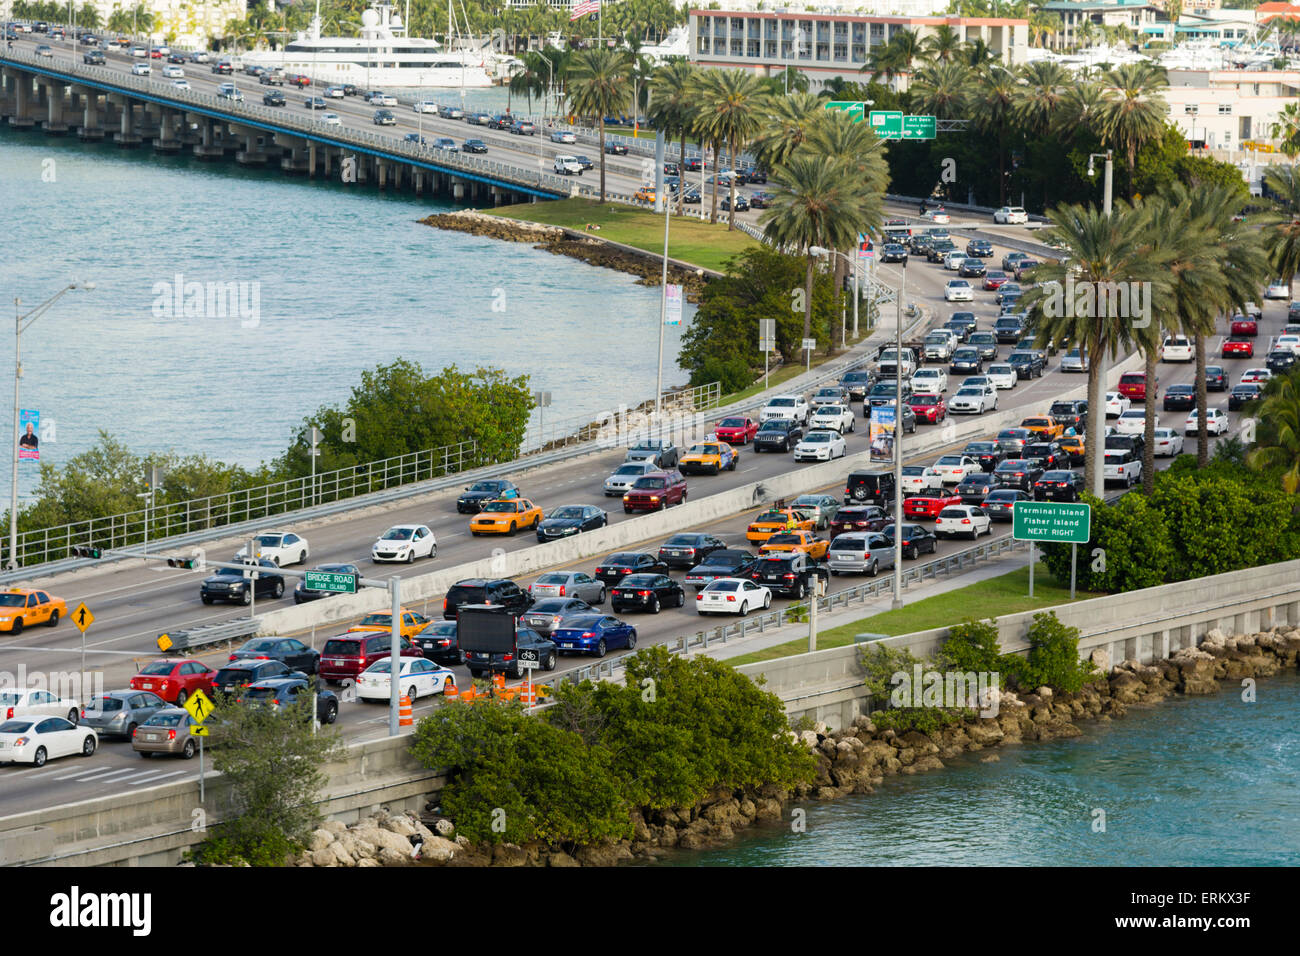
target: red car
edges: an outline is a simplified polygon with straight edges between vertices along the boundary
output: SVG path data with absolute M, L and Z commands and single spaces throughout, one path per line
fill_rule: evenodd
M 932 521 L 936 519 L 944 508 L 963 505 L 963 499 L 958 495 L 950 494 L 933 496 L 914 496 L 905 499 L 903 508 L 905 517 L 915 519 L 928 519 Z
M 195 689 L 209 690 L 217 672 L 208 668 L 199 661 L 186 658 L 165 658 L 146 665 L 129 682 L 131 689 L 152 692 L 172 704 L 181 705 Z
M 1004 271 L 989 271 L 986 275 L 983 282 L 983 289 L 986 291 L 995 291 L 1012 279 Z
M 161 59 L 165 56 L 161 49 L 156 47 L 150 50 L 150 58 L 157 59 Z
M 917 422 L 932 424 L 943 422 L 946 418 L 947 411 L 946 404 L 941 395 L 925 394 L 917 394 L 912 397 L 908 403 L 915 414 Z
M 1224 341 L 1221 354 L 1223 358 L 1253 358 L 1253 344 L 1248 338 L 1240 337 L 1232 337 Z
M 1230 327 L 1230 334 L 1233 336 L 1249 336 L 1254 337 L 1258 335 L 1258 326 L 1256 320 L 1246 316 L 1240 315 L 1233 318 Z
M 1130 372 L 1122 375 L 1118 385 L 1118 391 L 1133 402 L 1146 402 L 1147 384 L 1144 372 Z
M 758 429 L 758 422 L 748 417 L 731 417 L 724 420 L 717 425 L 714 432 L 718 440 L 734 445 L 744 445 L 749 443 L 754 437 Z
M 686 479 L 676 469 L 667 471 L 649 472 L 635 481 L 630 489 L 623 497 L 623 505 L 625 513 L 632 513 L 636 511 L 654 511 L 685 502 L 687 495 Z

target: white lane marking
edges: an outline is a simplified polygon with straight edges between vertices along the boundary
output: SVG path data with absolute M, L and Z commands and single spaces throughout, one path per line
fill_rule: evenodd
M 112 771 L 112 767 L 102 767 L 92 771 L 79 770 L 75 772 L 53 778 L 59 780 L 64 780 L 76 777 L 84 780 L 92 777 L 98 774 L 105 774 Z
M 137 786 L 158 781 L 185 773 L 184 769 L 171 772 L 163 773 L 148 773 L 142 777 L 144 778 L 122 781 L 132 786 Z M 197 779 L 197 774 L 195 774 L 193 779 Z

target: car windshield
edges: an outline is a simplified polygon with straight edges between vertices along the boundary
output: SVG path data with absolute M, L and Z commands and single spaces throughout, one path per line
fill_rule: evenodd
M 785 399 L 777 398 L 779 399 L 774 399 L 769 403 L 770 407 L 793 407 L 796 403 L 794 399 Z
M 7 607 L 23 607 L 26 603 L 26 595 L 22 594 L 8 593 L 0 594 L 0 606 Z
M 273 651 L 279 642 L 280 638 L 271 638 L 251 641 L 244 645 L 240 650 L 251 652 L 256 652 Z
M 643 477 L 634 483 L 633 488 L 643 490 L 657 490 L 665 488 L 665 479 L 656 477 Z
M 386 541 L 399 540 L 406 540 L 411 538 L 413 534 L 413 529 L 407 528 L 393 528 L 385 532 L 381 539 Z
M 629 464 L 621 467 L 613 474 L 618 475 L 624 475 L 643 474 L 646 470 L 646 466 L 642 464 Z
M 491 501 L 484 506 L 483 511 L 497 513 L 513 512 L 517 510 L 517 505 L 512 501 Z
M 580 507 L 561 507 L 553 512 L 549 517 L 559 519 L 579 519 L 583 517 L 583 509 Z
M 735 428 L 737 427 L 745 427 L 745 420 L 741 418 L 727 418 L 720 423 L 721 427 Z
M 497 482 L 475 482 L 468 490 L 471 492 L 496 492 L 499 487 Z
M 822 443 L 831 441 L 832 435 L 828 432 L 812 432 L 803 440 L 808 443 Z
M 120 711 L 123 707 L 123 700 L 113 697 L 104 697 L 102 698 L 93 699 L 87 703 L 86 709 L 104 713 Z
M 165 661 L 159 661 L 147 665 L 139 671 L 139 674 L 145 676 L 161 676 L 170 675 L 175 666 L 175 662 Z
M 981 394 L 981 389 L 970 387 L 959 389 L 957 396 L 975 396 Z

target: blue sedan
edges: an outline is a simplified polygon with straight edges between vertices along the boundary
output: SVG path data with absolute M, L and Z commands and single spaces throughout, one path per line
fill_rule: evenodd
M 551 639 L 562 652 L 576 652 L 592 654 L 602 658 L 609 649 L 624 648 L 631 650 L 635 648 L 637 636 L 636 628 L 611 616 L 589 615 L 572 619 L 565 626 L 552 632 Z

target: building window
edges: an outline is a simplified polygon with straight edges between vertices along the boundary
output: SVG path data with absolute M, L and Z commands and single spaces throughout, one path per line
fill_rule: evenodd
M 1184 111 L 1186 115 L 1197 115 L 1199 110 L 1197 104 L 1185 104 Z
M 1218 115 L 1231 115 L 1232 111 L 1232 107 L 1231 104 L 1218 104 Z
M 746 56 L 756 58 L 760 57 L 760 41 L 756 39 L 749 39 L 746 44 Z

